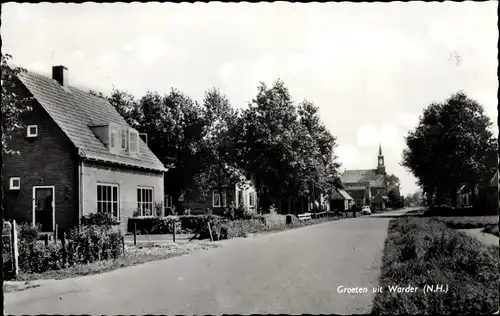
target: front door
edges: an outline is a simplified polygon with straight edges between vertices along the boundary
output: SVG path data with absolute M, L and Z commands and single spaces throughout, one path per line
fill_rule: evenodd
M 43 187 L 33 187 L 33 222 L 35 226 L 40 224 L 41 228 L 41 232 L 54 232 L 55 216 L 54 193 L 54 186 L 49 187 L 45 186 Z

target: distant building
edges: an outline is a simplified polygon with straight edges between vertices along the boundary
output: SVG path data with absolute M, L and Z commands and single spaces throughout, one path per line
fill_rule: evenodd
M 378 164 L 376 169 L 352 170 L 345 170 L 342 176 L 342 182 L 346 191 L 353 199 L 356 207 L 360 207 L 364 205 L 370 205 L 384 208 L 388 198 L 388 193 L 387 174 L 385 169 L 384 158 L 382 151 L 381 145 L 379 145 Z

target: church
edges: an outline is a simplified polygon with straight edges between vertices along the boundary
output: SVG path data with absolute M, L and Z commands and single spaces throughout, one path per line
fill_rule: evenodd
M 378 164 L 376 169 L 356 170 L 345 170 L 342 176 L 342 181 L 345 190 L 353 198 L 355 205 L 359 208 L 365 205 L 368 205 L 379 208 L 384 208 L 388 198 L 388 191 L 387 174 L 385 168 L 381 145 L 379 143 Z

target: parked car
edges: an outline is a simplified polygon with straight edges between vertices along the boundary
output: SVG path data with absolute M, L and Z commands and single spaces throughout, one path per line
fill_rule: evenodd
M 369 206 L 363 206 L 361 212 L 361 214 L 366 215 L 370 215 L 372 214 L 371 210 Z

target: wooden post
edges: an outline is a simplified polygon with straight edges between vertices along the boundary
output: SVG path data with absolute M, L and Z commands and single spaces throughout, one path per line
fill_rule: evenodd
M 137 224 L 138 223 L 134 222 L 134 228 L 133 232 L 134 240 L 134 246 L 136 246 L 137 242 L 137 238 L 136 240 L 137 234 Z
M 210 222 L 207 223 L 208 227 L 211 241 L 213 242 L 213 240 L 214 242 L 212 233 L 211 229 Z
M 61 241 L 63 256 L 63 268 L 65 267 L 67 260 L 66 243 L 66 233 L 64 232 L 62 232 Z
M 49 242 L 49 235 L 47 234 L 44 235 L 45 246 L 48 246 Z
M 15 220 L 12 221 L 11 230 L 12 252 L 13 270 L 14 276 L 18 276 L 19 272 L 18 255 L 18 240 L 16 222 Z
M 55 224 L 54 233 L 54 243 L 57 244 L 58 232 L 58 226 L 59 225 Z
M 174 220 L 172 221 L 173 225 L 173 241 L 175 244 L 176 238 L 176 221 Z
M 122 237 L 122 253 L 124 256 L 125 252 L 125 240 L 123 235 Z

